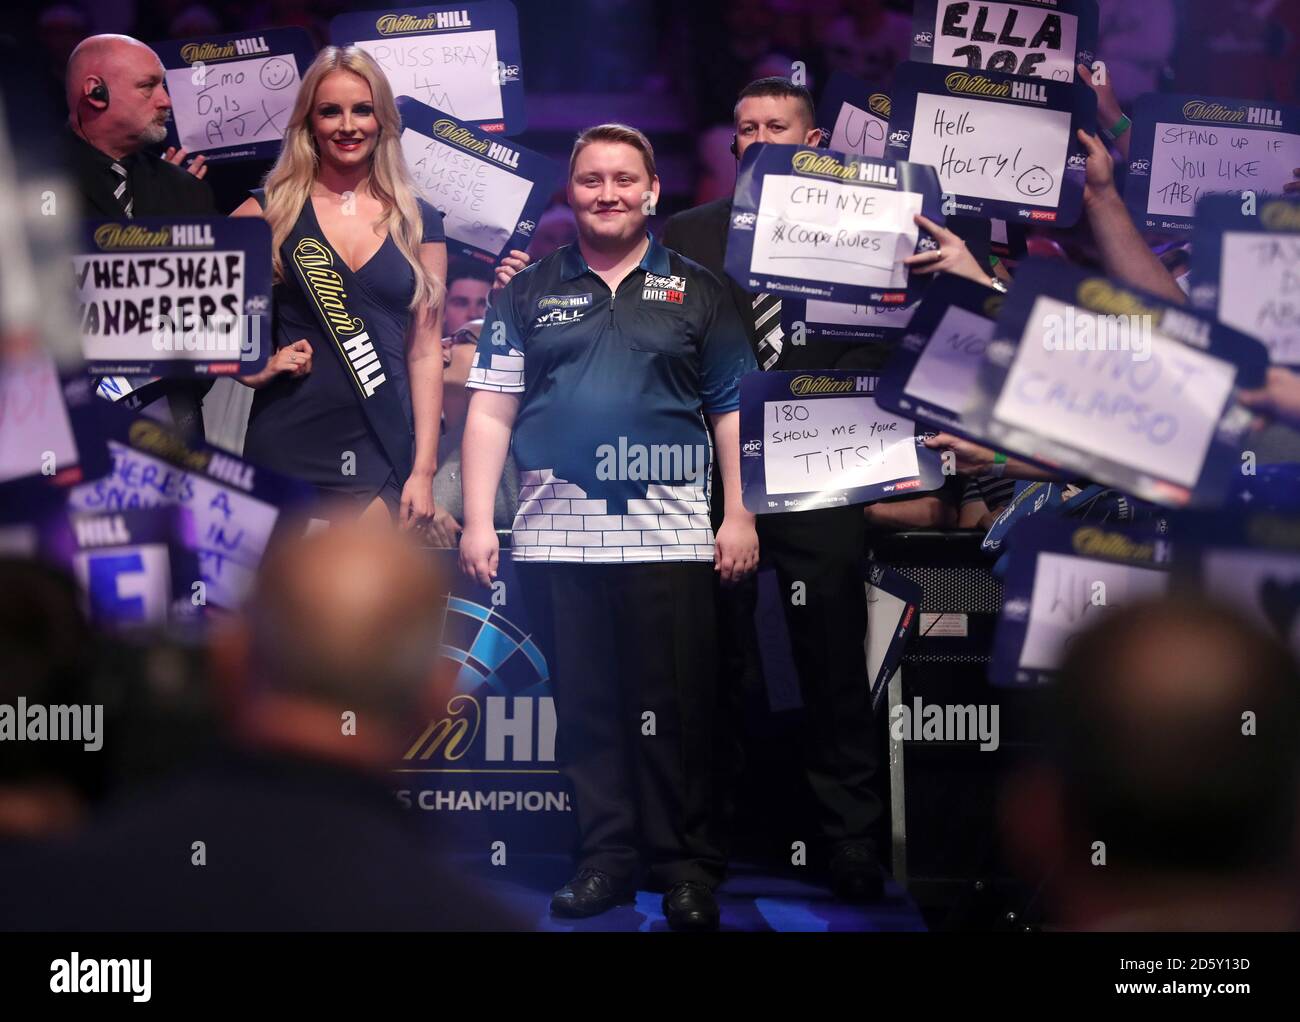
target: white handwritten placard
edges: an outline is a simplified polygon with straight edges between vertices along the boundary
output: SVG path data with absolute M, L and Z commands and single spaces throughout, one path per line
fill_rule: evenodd
M 306 499 L 306 487 L 206 445 L 187 446 L 158 423 L 113 409 L 113 434 L 108 441 L 114 464 L 109 476 L 74 488 L 69 495 L 69 510 L 98 512 L 169 506 L 187 508 L 193 520 L 192 542 L 209 602 L 222 607 L 235 607 L 247 591 L 284 507 Z
M 1024 110 L 1017 113 L 1015 132 L 1007 132 L 1005 111 L 989 103 L 964 96 L 918 95 L 910 159 L 934 165 L 944 191 L 1010 203 L 1030 201 L 1037 205 L 1056 206 L 1060 200 L 1061 178 L 1069 143 L 1071 112 L 1042 108 Z
M 101 375 L 153 376 L 252 373 L 264 365 L 269 354 L 271 278 L 269 228 L 260 218 L 197 217 L 188 219 L 151 217 L 122 221 L 87 221 L 81 251 L 73 257 L 73 275 L 83 352 L 91 372 Z
M 736 186 L 726 257 L 727 272 L 749 290 L 860 305 L 900 305 L 914 297 L 908 291 L 926 282 L 922 277 L 914 285 L 903 259 L 936 243 L 914 221 L 915 214 L 938 217 L 938 182 L 929 168 L 799 146 L 761 144 L 746 151 Z
M 512 248 L 526 248 L 535 226 L 565 171 L 561 164 L 498 136 L 491 136 L 458 119 L 404 96 L 398 101 L 403 123 L 401 146 L 416 185 L 426 199 L 443 213 L 446 236 L 464 254 L 495 261 Z
M 1265 342 L 1275 363 L 1294 364 L 1300 361 L 1300 234 L 1265 234 L 1230 232 L 1224 236 L 1221 286 L 1224 297 L 1219 308 L 1220 320 Z
M 923 297 L 899 344 L 893 347 L 882 370 L 876 398 L 887 409 L 948 431 L 964 433 L 962 411 L 976 397 L 979 368 L 993 335 L 995 308 L 1001 304 L 1002 294 L 979 283 L 949 274 L 940 274 Z
M 1072 639 L 1105 615 L 1141 599 L 1161 595 L 1169 584 L 1168 572 L 1149 568 L 1057 553 L 1039 552 L 1037 559 L 1028 623 L 1020 663 L 1022 670 L 1053 671 L 1059 667 Z
M 897 67 L 891 97 L 891 123 L 886 155 L 935 167 L 943 191 L 953 199 L 946 208 L 950 215 L 1000 218 L 1019 223 L 1073 224 L 1081 213 L 1083 180 L 1088 158 L 1076 130 L 1095 131 L 1096 98 L 1087 85 L 985 71 L 952 70 L 941 66 L 907 62 Z
M 871 397 L 845 397 L 838 400 L 776 401 L 766 402 L 767 440 L 765 447 L 765 470 L 769 495 L 863 487 L 894 479 L 915 476 L 918 469 L 916 445 L 910 421 L 882 411 Z
M 993 335 L 993 320 L 958 306 L 950 306 L 917 360 L 905 386 L 906 392 L 917 400 L 960 413 L 973 394 L 979 365 Z
M 1290 197 L 1265 200 L 1257 204 L 1253 213 L 1243 214 L 1240 197 L 1213 195 L 1202 198 L 1198 204 L 1190 270 L 1192 299 L 1199 307 L 1214 311 L 1220 321 L 1263 342 L 1268 349 L 1272 364 L 1300 367 L 1300 198 Z
M 1266 129 L 1199 127 L 1158 121 L 1156 125 L 1148 213 L 1173 217 L 1190 217 L 1201 195 L 1219 192 L 1239 193 L 1247 188 L 1263 194 L 1280 192 L 1300 160 L 1300 137 Z
M 989 679 L 994 686 L 1050 682 L 1059 670 L 1072 642 L 1085 630 L 1138 601 L 1163 595 L 1171 585 L 1170 567 L 1176 560 L 1174 547 L 1158 523 L 1124 524 L 1109 520 L 1084 521 L 1047 513 L 1024 517 L 1009 536 L 1003 582 L 1003 602 L 990 656 Z
M 1084 478 L 1168 507 L 1207 506 L 1223 501 L 1241 472 L 1241 456 L 1253 418 L 1236 398 L 1235 389 L 1263 386 L 1268 352 L 1259 342 L 1197 310 L 1172 303 L 1107 278 L 1052 261 L 1030 259 L 1019 266 L 1015 284 L 997 310 L 995 330 L 979 368 L 974 396 L 963 411 L 967 435 L 996 449 L 1051 466 L 1067 478 Z
M 914 252 L 919 230 L 911 218 L 921 210 L 922 197 L 918 194 L 873 190 L 830 182 L 812 182 L 796 175 L 766 175 L 763 182 L 751 268 L 755 273 L 812 277 L 845 284 L 857 284 L 892 290 L 905 288 L 908 274 L 901 260 Z
M 78 458 L 78 448 L 55 364 L 43 350 L 27 356 L 12 355 L 0 360 L 0 483 L 40 474 L 46 468 L 50 474 L 64 466 L 76 465 Z
M 331 21 L 331 41 L 337 45 L 355 44 L 371 55 L 386 75 L 395 96 L 408 96 L 486 131 L 515 134 L 525 127 L 521 62 L 516 9 L 508 0 L 475 2 L 419 8 L 389 9 L 341 14 Z
M 990 0 L 917 0 L 914 6 L 913 60 L 973 69 L 983 69 L 1025 76 L 1036 76 L 1067 82 L 1074 79 L 1078 62 L 1090 66 L 1096 43 L 1098 8 L 1095 0 L 1019 0 L 1013 3 Z
M 758 513 L 867 502 L 885 497 L 933 490 L 944 484 L 937 453 L 918 443 L 915 422 L 881 409 L 872 397 L 877 378 L 842 370 L 804 373 L 770 371 L 746 374 L 741 382 L 742 491 L 747 508 Z
M 1234 387 L 1235 367 L 1148 327 L 1149 356 L 1139 362 L 1132 350 L 1055 350 L 1048 332 L 1094 314 L 1041 294 L 1033 307 L 1026 330 L 993 417 L 1014 428 L 1030 430 L 1049 439 L 1075 444 L 1086 436 L 1088 445 L 1107 451 L 1136 470 L 1192 488 L 1197 481 L 1215 428 Z
M 277 154 L 305 71 L 316 50 L 305 28 L 293 27 L 162 42 L 152 45 L 164 63 L 166 87 L 173 106 L 168 143 L 204 155 L 209 162 L 253 158 L 272 158 Z
M 883 157 L 890 114 L 890 101 L 886 92 L 841 71 L 834 71 L 831 75 L 822 93 L 817 109 L 818 124 L 822 133 L 821 144 L 835 151 L 875 157 Z
M 1147 93 L 1136 100 L 1124 199 L 1141 227 L 1175 233 L 1191 231 L 1199 198 L 1218 193 L 1240 195 L 1249 191 L 1257 201 L 1280 194 L 1300 163 L 1300 109 L 1267 102 Z

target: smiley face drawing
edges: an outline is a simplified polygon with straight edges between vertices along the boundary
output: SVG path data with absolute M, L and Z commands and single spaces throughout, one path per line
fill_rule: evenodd
M 1020 175 L 1016 182 L 1016 188 L 1026 196 L 1035 197 L 1043 195 L 1050 191 L 1054 183 L 1054 178 L 1047 170 L 1040 166 L 1035 165 Z
M 260 82 L 269 90 L 276 91 L 284 88 L 297 79 L 296 71 L 293 64 L 285 58 L 279 57 L 273 57 L 266 60 L 262 65 L 259 72 Z

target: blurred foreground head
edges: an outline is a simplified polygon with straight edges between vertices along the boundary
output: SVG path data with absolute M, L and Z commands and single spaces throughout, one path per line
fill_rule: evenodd
M 1006 834 L 1033 881 L 1046 874 L 1051 922 L 1069 928 L 1128 930 L 1291 929 L 1297 925 L 1296 828 L 1300 778 L 1300 680 L 1291 654 L 1274 638 L 1227 608 L 1197 599 L 1175 598 L 1127 606 L 1076 639 L 1050 694 L 1047 762 L 1012 785 L 1003 809 Z
M 246 740 L 362 765 L 388 766 L 400 751 L 413 726 L 432 712 L 441 688 L 438 678 L 440 625 L 446 590 L 427 555 L 398 530 L 347 522 L 277 546 L 263 560 L 253 592 L 241 615 L 213 634 L 212 651 L 227 706 L 238 734 Z M 348 733 L 348 711 L 356 715 L 355 733 Z
M 28 705 L 56 706 L 86 703 L 87 685 L 95 660 L 95 636 L 81 608 L 75 583 L 68 575 L 35 561 L 0 556 L 0 703 L 13 709 L 24 699 Z M 52 741 L 0 741 L 0 840 L 7 836 L 36 837 L 71 827 L 81 816 L 84 783 L 95 764 L 79 743 Z

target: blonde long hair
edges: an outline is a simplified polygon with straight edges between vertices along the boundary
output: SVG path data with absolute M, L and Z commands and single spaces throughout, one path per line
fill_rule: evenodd
M 423 266 L 418 256 L 423 232 L 416 190 L 400 145 L 401 125 L 390 84 L 371 56 L 356 46 L 323 48 L 303 76 L 278 158 L 265 179 L 265 218 L 271 227 L 274 279 L 284 281 L 281 248 L 309 199 L 320 159 L 310 122 L 317 90 L 324 77 L 335 70 L 348 70 L 364 78 L 370 86 L 375 113 L 381 128 L 370 164 L 369 191 L 386 209 L 380 220 L 414 271 L 416 286 L 410 306 L 411 311 L 425 310 L 431 315 L 444 302 L 445 284 Z

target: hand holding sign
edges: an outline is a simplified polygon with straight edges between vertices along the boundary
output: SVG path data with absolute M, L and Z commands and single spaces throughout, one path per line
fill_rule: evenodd
M 169 146 L 165 151 L 163 157 L 165 161 L 179 167 L 185 167 L 191 175 L 200 180 L 206 176 L 208 168 L 206 164 L 206 156 L 202 154 L 196 156 L 186 168 L 185 160 L 188 155 L 188 150 Z
M 983 272 L 962 238 L 946 228 L 938 225 L 918 213 L 914 218 L 915 223 L 926 230 L 940 246 L 936 249 L 916 253 L 903 259 L 903 264 L 911 268 L 912 272 L 920 274 L 934 273 L 941 271 L 951 273 L 981 283 L 988 283 L 988 275 Z
M 1254 389 L 1242 389 L 1237 392 L 1237 398 L 1244 406 L 1267 415 L 1275 416 L 1296 427 L 1300 427 L 1300 375 L 1285 367 L 1271 366 L 1268 370 L 1264 387 Z
M 492 290 L 500 290 L 506 286 L 515 274 L 523 270 L 531 262 L 530 257 L 524 250 L 512 249 L 503 258 L 495 270 Z

